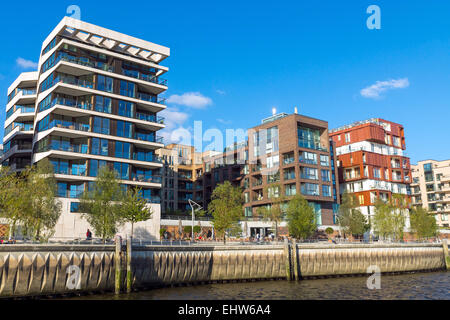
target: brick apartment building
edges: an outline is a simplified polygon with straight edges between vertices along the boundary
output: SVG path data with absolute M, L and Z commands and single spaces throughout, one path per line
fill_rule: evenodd
M 404 129 L 402 125 L 381 119 L 375 118 L 353 123 L 330 131 L 330 137 L 336 145 L 336 154 L 338 162 L 338 171 L 341 195 L 346 190 L 350 193 L 355 194 L 359 202 L 361 212 L 367 217 L 370 222 L 374 214 L 374 203 L 377 197 L 387 200 L 393 193 L 402 194 L 409 198 L 411 178 L 410 161 L 405 152 L 406 147 Z

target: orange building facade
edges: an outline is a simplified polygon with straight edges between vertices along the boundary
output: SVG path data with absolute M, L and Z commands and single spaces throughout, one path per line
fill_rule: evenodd
M 361 212 L 367 217 L 369 224 L 374 214 L 374 203 L 378 197 L 387 200 L 394 194 L 403 194 L 409 202 L 410 196 L 411 171 L 410 161 L 405 152 L 406 148 L 404 130 L 402 125 L 381 119 L 376 118 L 358 122 L 331 130 L 329 134 L 336 146 L 336 155 L 338 162 L 338 173 L 340 184 L 340 193 L 348 192 L 354 194 L 359 202 Z

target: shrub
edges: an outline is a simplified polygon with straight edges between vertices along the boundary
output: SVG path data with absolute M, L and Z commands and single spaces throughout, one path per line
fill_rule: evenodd
M 192 231 L 192 226 L 184 226 L 183 230 L 184 230 L 185 233 L 191 233 Z
M 329 235 L 333 234 L 334 230 L 332 229 L 334 228 L 328 227 L 325 229 L 325 233 Z
M 161 228 L 159 232 L 160 232 L 160 236 L 163 237 L 165 232 L 166 232 L 166 229 L 165 228 Z
M 201 231 L 201 227 L 197 225 L 196 227 L 195 225 L 193 229 L 194 233 L 200 233 Z

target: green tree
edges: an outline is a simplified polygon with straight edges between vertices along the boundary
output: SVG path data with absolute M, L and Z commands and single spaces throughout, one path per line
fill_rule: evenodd
M 334 228 L 328 227 L 325 229 L 325 232 L 329 237 L 332 233 L 333 235 L 334 230 L 332 229 Z
M 384 201 L 378 198 L 375 202 L 375 214 L 373 219 L 374 231 L 384 238 L 392 238 L 394 241 L 403 238 L 403 231 L 405 224 L 406 220 L 405 213 L 407 207 L 407 203 L 404 195 L 397 194 L 393 194 L 388 201 Z
M 352 212 L 356 207 L 356 198 L 354 194 L 350 194 L 346 190 L 341 197 L 341 204 L 339 205 L 339 209 L 337 217 L 337 221 L 344 235 L 348 235 L 351 234 L 352 216 Z
M 153 213 L 152 208 L 148 206 L 147 202 L 141 195 L 141 188 L 130 188 L 126 192 L 121 204 L 120 209 L 121 207 L 123 221 L 131 223 L 131 237 L 133 237 L 134 229 L 134 224 L 141 221 L 145 221 L 150 219 Z
M 303 196 L 298 194 L 289 201 L 287 208 L 287 218 L 288 224 L 289 234 L 295 238 L 305 239 L 311 236 L 315 231 L 317 226 L 316 221 L 315 211 L 314 210 Z
M 275 237 L 278 238 L 278 226 L 281 222 L 284 214 L 284 205 L 287 201 L 286 197 L 281 194 L 281 186 L 278 184 L 271 184 L 265 188 L 265 191 L 268 195 L 271 200 L 271 205 L 267 206 L 262 206 L 257 209 L 258 215 L 262 216 L 264 220 L 272 222 L 275 232 Z
M 412 209 L 410 214 L 411 230 L 412 232 L 416 233 L 417 237 L 421 239 L 429 237 L 433 237 L 437 235 L 438 228 L 437 226 L 435 217 L 428 212 L 429 211 L 421 207 L 417 207 L 419 208 Z
M 0 217 L 6 220 L 10 226 L 9 233 L 10 236 L 15 235 L 17 225 L 23 225 L 26 220 L 26 215 L 28 207 L 28 194 L 26 191 L 25 193 L 27 182 L 25 178 L 29 173 L 25 170 L 19 174 L 11 173 L 8 166 L 0 167 Z
M 349 229 L 351 234 L 355 236 L 362 236 L 367 230 L 368 225 L 367 222 L 366 217 L 357 209 L 353 209 L 351 213 L 350 225 Z
M 226 242 L 226 232 L 234 233 L 239 229 L 240 229 L 238 224 L 243 215 L 242 203 L 243 203 L 241 188 L 232 186 L 229 181 L 225 181 L 223 184 L 219 184 L 214 190 L 211 197 L 211 201 L 208 207 L 208 211 L 211 212 L 213 217 L 212 221 L 216 234 L 223 237 L 225 244 Z
M 108 168 L 107 166 L 103 166 L 98 170 L 98 175 L 91 188 L 91 190 L 85 190 L 80 200 L 80 210 L 83 216 L 93 228 L 95 234 L 101 237 L 105 244 L 106 238 L 112 238 L 117 232 L 118 227 L 123 224 L 124 220 L 122 216 L 121 202 L 124 198 L 124 194 L 116 177 L 116 173 Z
M 25 220 L 26 228 L 35 240 L 44 240 L 49 238 L 54 233 L 54 229 L 61 214 L 61 202 L 55 199 L 56 191 L 56 181 L 54 177 L 54 171 L 53 166 L 48 159 L 43 159 L 34 166 L 28 169 L 29 171 L 25 187 L 25 193 L 28 197 L 27 202 L 28 208 Z

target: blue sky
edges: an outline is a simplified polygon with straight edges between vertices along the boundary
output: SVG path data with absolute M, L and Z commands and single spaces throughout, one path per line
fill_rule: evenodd
M 353 1 L 160 1 L 131 2 L 117 1 L 73 1 L 23 2 L 20 11 L 12 1 L 2 4 L 0 24 L 4 39 L 0 60 L 0 104 L 5 107 L 7 88 L 20 72 L 32 70 L 18 63 L 17 58 L 37 62 L 42 42 L 66 13 L 66 8 L 73 4 L 80 6 L 82 20 L 172 48 L 170 57 L 162 63 L 171 69 L 166 76 L 169 82 L 169 89 L 164 96 L 171 97 L 167 112 L 168 128 L 165 135 L 178 128 L 192 129 L 194 120 L 203 120 L 203 129 L 248 128 L 259 124 L 261 119 L 270 115 L 273 107 L 279 112 L 293 113 L 294 106 L 299 106 L 299 113 L 328 121 L 330 128 L 373 117 L 378 117 L 403 124 L 405 128 L 407 151 L 413 163 L 423 159 L 449 160 L 450 74 L 450 2 L 441 0 Z M 373 3 L 381 8 L 381 30 L 369 30 L 366 25 L 367 17 L 366 8 Z M 0 113 L 0 123 L 4 122 L 5 112 L 2 106 Z

